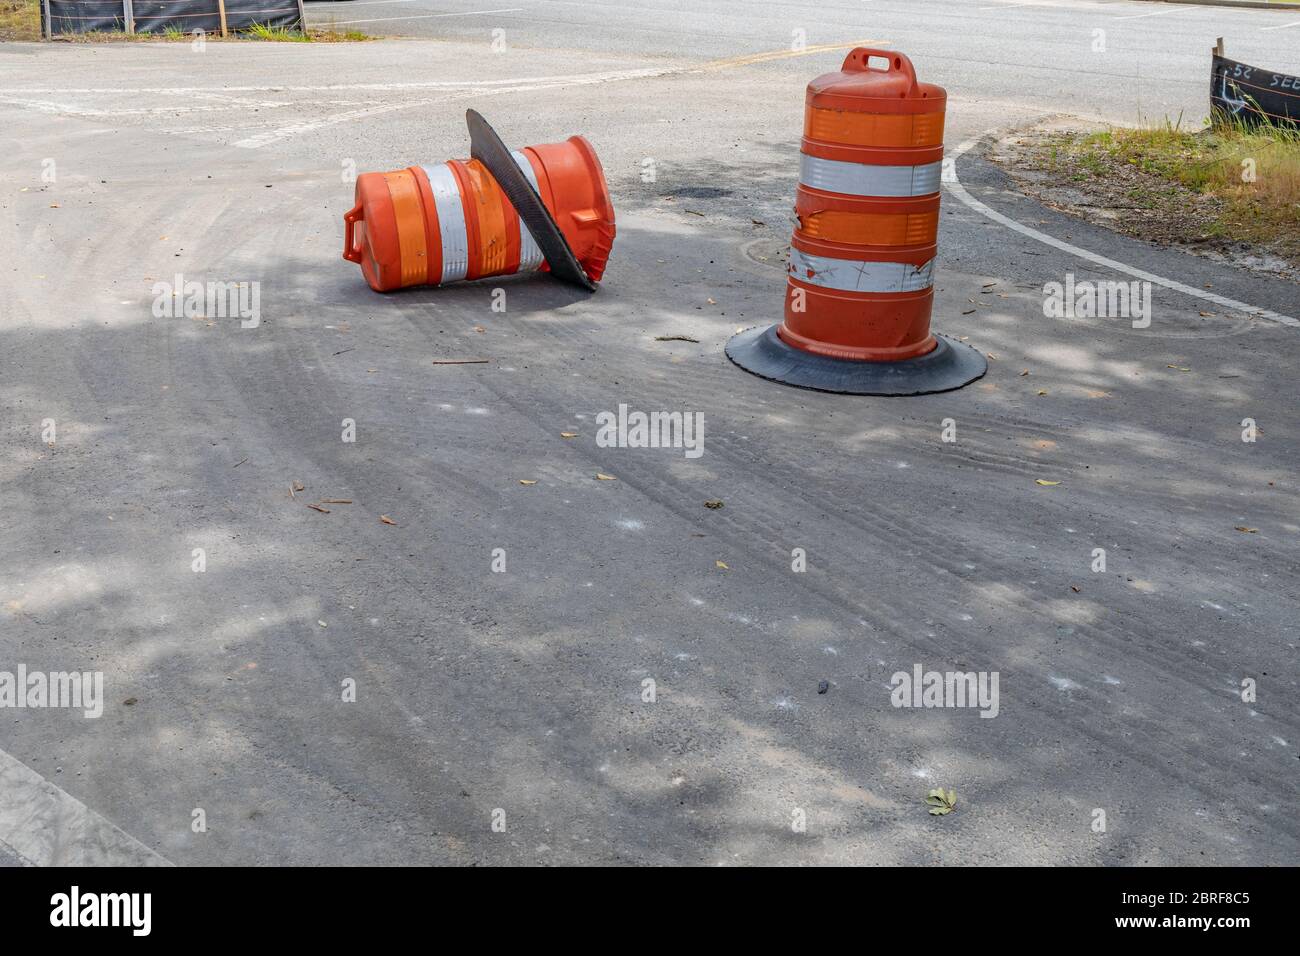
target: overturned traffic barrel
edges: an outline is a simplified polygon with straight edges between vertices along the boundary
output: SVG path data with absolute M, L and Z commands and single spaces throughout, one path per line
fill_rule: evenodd
M 795 210 L 798 222 L 791 241 L 783 324 L 743 331 L 727 342 L 726 353 L 740 367 L 771 380 L 807 388 L 856 394 L 903 395 L 943 391 L 959 387 L 983 375 L 988 365 L 981 354 L 960 342 L 930 333 L 941 187 L 946 93 L 941 87 L 918 82 L 912 62 L 899 52 L 860 48 L 849 53 L 840 71 L 818 77 L 808 85 Z
M 360 265 L 367 283 L 377 291 L 536 271 L 550 272 L 558 278 L 594 289 L 604 272 L 615 234 L 614 212 L 602 168 L 591 143 L 579 135 L 562 142 L 508 150 L 479 114 L 471 110 L 467 115 L 471 136 L 471 160 L 450 160 L 435 166 L 414 166 L 391 172 L 361 174 L 356 181 L 354 207 L 346 213 L 343 258 Z

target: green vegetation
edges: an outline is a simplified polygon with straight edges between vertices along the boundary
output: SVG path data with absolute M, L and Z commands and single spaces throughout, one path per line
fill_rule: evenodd
M 1287 126 L 1250 126 L 1228 121 L 1200 131 L 1185 130 L 1180 122 L 1167 121 L 1158 126 L 1069 135 L 1054 142 L 1048 154 L 1048 166 L 1065 166 L 1069 176 L 1085 191 L 1091 185 L 1119 187 L 1136 208 L 1153 209 L 1201 197 L 1214 200 L 1215 215 L 1205 227 L 1210 237 L 1260 244 L 1293 261 L 1300 260 L 1300 130 Z
M 40 39 L 40 23 L 39 0 L 0 0 L 0 40 L 25 40 L 32 41 Z

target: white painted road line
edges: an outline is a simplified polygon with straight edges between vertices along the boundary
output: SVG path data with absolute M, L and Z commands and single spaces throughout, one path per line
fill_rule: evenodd
M 1295 21 L 1290 23 L 1261 28 L 1261 32 L 1266 32 L 1274 30 L 1286 29 L 1293 27 L 1300 26 L 1300 21 Z
M 258 133 L 235 143 L 236 147 L 252 149 L 260 148 L 276 141 L 330 126 L 396 111 L 473 96 L 486 96 L 506 93 L 527 92 L 662 75 L 671 71 L 664 69 L 642 69 L 638 70 L 614 71 L 523 81 L 510 86 L 471 87 L 468 83 L 458 90 L 445 91 L 444 95 L 426 99 L 385 103 L 349 110 L 316 119 L 300 121 Z
M 352 0 L 352 2 L 346 2 L 346 9 L 369 5 L 386 5 L 418 2 L 418 0 Z M 328 4 L 318 3 L 313 5 L 313 10 L 324 8 Z M 332 3 L 327 6 L 336 6 L 337 4 Z M 340 4 L 345 0 L 339 0 Z
M 592 74 L 559 74 L 533 77 L 485 80 L 451 80 L 387 83 L 344 83 L 308 86 L 277 84 L 257 86 L 117 88 L 0 88 L 0 95 L 50 94 L 225 94 L 247 92 L 389 92 L 403 90 L 445 90 L 488 89 L 501 86 L 513 86 L 523 83 L 560 82 L 585 79 Z M 672 72 L 674 68 L 647 69 L 631 72 L 658 75 Z
M 1189 12 L 1187 8 L 1179 7 L 1173 9 L 1163 10 L 1154 12 L 1114 17 L 1111 19 L 1118 20 L 1130 20 L 1161 16 L 1179 13 Z
M 501 9 L 447 13 L 366 19 L 346 21 L 332 21 L 330 25 L 335 26 L 406 20 L 461 17 L 519 12 L 523 12 L 525 8 L 499 8 Z
M 957 172 L 957 162 L 960 157 L 978 144 L 982 137 L 976 137 L 963 143 L 951 153 L 949 166 L 951 178 L 944 183 L 950 192 L 967 206 L 994 221 L 1022 235 L 1086 261 L 1189 296 L 1213 303 L 1223 308 L 1293 327 L 1300 327 L 1300 319 L 1232 299 L 1142 270 L 1081 248 L 1027 226 L 993 209 L 969 194 L 960 181 Z
M 0 843 L 25 863 L 40 866 L 172 866 L 170 862 L 108 821 L 16 759 L 0 749 Z
M 107 117 L 135 111 L 97 109 L 64 102 L 33 99 L 33 94 L 134 95 L 187 94 L 222 102 L 223 106 L 141 107 L 146 112 L 192 112 L 230 110 L 236 93 L 312 93 L 424 91 L 443 94 L 431 98 L 368 104 L 318 118 L 301 120 L 255 133 L 233 144 L 239 148 L 255 149 L 314 130 L 397 111 L 475 95 L 486 96 L 501 93 L 528 92 L 617 81 L 737 68 L 778 58 L 806 56 L 834 49 L 885 45 L 884 40 L 866 40 L 847 43 L 824 44 L 796 50 L 780 50 L 721 59 L 694 66 L 668 65 L 636 69 L 515 79 L 411 82 L 401 83 L 345 83 L 314 86 L 277 85 L 265 86 L 115 88 L 0 88 L 0 101 L 56 115 Z M 274 101 L 266 101 L 266 105 L 289 105 Z
M 53 101 L 21 98 L 9 96 L 0 96 L 0 102 L 53 115 L 99 118 L 154 115 L 178 115 L 184 113 L 216 112 L 247 109 L 246 105 L 233 100 L 209 105 L 175 105 L 171 106 L 116 109 L 98 109 Z M 268 102 L 258 104 L 259 108 L 266 109 L 287 107 L 293 105 L 286 102 Z

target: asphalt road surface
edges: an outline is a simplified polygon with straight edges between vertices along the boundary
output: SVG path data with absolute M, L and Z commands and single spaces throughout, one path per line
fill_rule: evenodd
M 1027 201 L 985 157 L 991 136 L 1057 116 L 1119 122 L 1206 117 L 1210 46 L 1224 35 L 1231 57 L 1300 74 L 1294 13 L 1122 2 L 587 3 L 359 1 L 309 6 L 309 18 L 405 38 L 362 43 L 6 45 L 0 48 L 0 393 L 3 416 L 0 670 L 103 672 L 103 716 L 65 709 L 0 709 L 0 861 L 165 863 L 1282 864 L 1298 859 L 1297 570 L 1297 285 L 1120 237 Z M 911 399 L 849 398 L 781 388 L 731 366 L 722 345 L 738 327 L 779 321 L 805 85 L 861 41 L 907 51 L 923 78 L 949 89 L 948 145 L 958 179 L 945 190 L 935 325 L 990 354 L 988 376 L 958 392 Z M 378 296 L 339 255 L 354 173 L 466 156 L 465 108 L 478 108 L 514 146 L 585 134 L 601 155 L 619 218 L 607 279 L 593 295 L 527 277 Z M 1127 277 L 1089 254 L 1156 275 L 1152 323 L 1044 317 L 1044 282 Z M 999 674 L 999 712 L 892 707 L 890 675 L 915 667 Z M 702 413 L 705 453 L 598 447 L 595 417 L 618 408 Z M 155 315 L 156 283 L 190 280 L 259 283 L 261 322 Z M 954 814 L 928 816 L 924 795 L 935 785 L 958 791 Z

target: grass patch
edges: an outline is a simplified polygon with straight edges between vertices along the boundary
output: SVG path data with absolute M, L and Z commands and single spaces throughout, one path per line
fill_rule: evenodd
M 372 39 L 372 37 L 358 30 L 340 30 L 331 23 L 323 28 L 312 27 L 303 32 L 294 31 L 281 27 L 272 27 L 262 24 L 254 24 L 252 28 L 241 36 L 248 39 L 272 42 L 357 42 Z
M 1135 129 L 1115 129 L 1089 134 L 1067 134 L 1054 140 L 1044 158 L 1044 166 L 1066 176 L 1085 192 L 1096 189 L 1113 200 L 1117 194 L 1132 203 L 1127 208 L 1163 213 L 1168 224 L 1176 228 L 1180 212 L 1194 207 L 1207 215 L 1185 218 L 1189 243 L 1210 238 L 1261 245 L 1294 263 L 1300 263 L 1300 130 L 1285 126 L 1255 127 L 1227 123 L 1196 132 L 1169 121 L 1158 126 Z
M 374 39 L 374 37 L 356 29 L 340 30 L 335 28 L 319 29 L 313 28 L 308 31 L 314 41 L 323 42 L 359 42 Z M 1300 0 L 1295 1 L 1300 4 Z
M 0 40 L 15 41 L 34 41 L 40 39 L 40 14 L 38 0 L 0 0 Z
M 245 34 L 249 39 L 273 42 L 310 42 L 312 38 L 308 33 L 283 27 L 273 27 L 266 24 L 254 23 Z

